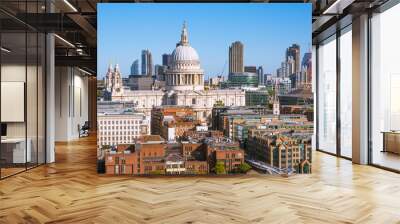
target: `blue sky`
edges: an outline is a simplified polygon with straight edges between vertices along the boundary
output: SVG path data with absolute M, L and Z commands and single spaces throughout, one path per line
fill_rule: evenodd
M 140 59 L 141 49 L 148 49 L 152 52 L 154 64 L 162 64 L 162 53 L 171 53 L 179 41 L 183 22 L 187 21 L 190 45 L 196 49 L 199 55 L 202 67 L 205 71 L 206 77 L 213 77 L 222 72 L 225 66 L 224 74 L 228 73 L 228 50 L 231 43 L 238 40 L 244 44 L 244 61 L 245 65 L 263 66 L 265 73 L 273 73 L 284 59 L 285 49 L 293 43 L 298 43 L 301 47 L 301 57 L 309 50 L 311 42 L 311 4 L 299 4 L 225 3 L 218 4 L 212 3 L 207 4 L 203 3 L 171 4 L 147 3 L 137 4 L 129 3 L 123 4 L 119 3 L 103 3 L 98 5 L 98 75 L 103 78 L 110 63 L 114 64 L 118 63 L 124 77 L 128 76 L 130 72 L 130 66 L 135 59 Z

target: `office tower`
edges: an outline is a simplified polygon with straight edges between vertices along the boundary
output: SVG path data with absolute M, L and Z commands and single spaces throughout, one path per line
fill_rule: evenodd
M 255 73 L 248 72 L 244 72 L 242 73 L 230 73 L 228 77 L 228 86 L 231 87 L 257 87 L 259 82 L 258 79 L 258 75 Z
M 291 70 L 291 63 L 289 58 L 289 61 L 285 61 L 281 63 L 280 75 L 279 77 L 285 78 L 290 76 L 292 74 L 291 72 L 292 68 Z
M 287 71 L 285 72 L 287 72 L 287 76 L 289 76 L 293 74 L 297 74 L 298 72 L 296 70 L 296 63 L 295 59 L 291 56 L 289 56 L 286 62 Z
M 280 68 L 276 69 L 276 77 L 283 77 L 282 70 L 281 66 Z
M 295 62 L 294 60 L 290 55 L 287 60 L 282 62 L 281 63 L 281 67 L 277 69 L 277 77 L 286 78 L 295 73 Z
M 303 57 L 301 66 L 302 68 L 302 83 L 305 84 L 311 84 L 312 82 L 312 66 L 311 68 L 312 62 L 312 56 L 311 52 L 306 52 Z
M 257 73 L 257 67 L 255 66 L 245 66 L 244 68 L 244 72 Z
M 268 80 L 272 77 L 272 74 L 268 73 L 263 75 L 264 77 L 264 84 L 266 84 Z
M 243 63 L 244 51 L 244 47 L 242 43 L 238 41 L 235 42 L 230 45 L 229 50 L 229 73 L 239 73 L 244 72 Z
M 151 52 L 148 50 L 142 50 L 142 56 L 141 54 L 142 59 L 141 66 L 142 72 L 141 70 L 142 75 L 145 75 L 152 76 L 153 72 L 152 73 L 153 69 L 152 55 Z
M 280 103 L 278 95 L 279 93 L 279 84 L 280 83 L 276 82 L 274 90 L 273 103 L 273 114 L 276 115 L 280 115 Z
M 293 45 L 288 48 L 287 47 L 286 54 L 286 61 L 288 61 L 290 57 L 292 57 L 295 63 L 295 67 L 294 72 L 296 73 L 300 72 L 300 46 L 297 44 L 291 44 Z
M 259 66 L 257 70 L 258 77 L 259 83 L 259 85 L 264 85 L 265 81 L 264 78 L 264 74 L 263 67 L 261 66 Z
M 165 66 L 169 66 L 172 60 L 171 54 L 163 54 L 162 57 L 162 65 Z
M 138 75 L 139 73 L 139 60 L 136 60 L 132 63 L 131 68 L 131 75 Z
M 154 74 L 157 80 L 162 80 L 164 79 L 163 75 L 164 77 L 164 72 L 166 68 L 166 66 L 160 65 L 158 64 L 154 66 Z

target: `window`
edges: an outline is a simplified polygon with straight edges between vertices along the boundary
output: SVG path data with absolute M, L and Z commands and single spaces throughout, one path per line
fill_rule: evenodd
M 318 52 L 318 100 L 317 104 L 318 108 L 318 149 L 332 153 L 336 153 L 336 74 L 336 36 L 334 35 L 319 45 Z
M 13 24 L 13 30 L 5 29 L 0 28 L 0 44 L 2 49 L 0 53 L 1 84 L 0 87 L 2 94 L 7 94 L 11 89 L 15 90 L 14 97 L 20 101 L 14 102 L 7 102 L 1 109 L 6 116 L 1 119 L 7 127 L 6 137 L 10 138 L 17 138 L 20 146 L 17 154 L 15 150 L 17 146 L 15 145 L 6 146 L 1 143 L 0 150 L 0 179 L 36 166 L 45 163 L 45 102 L 45 63 L 46 53 L 45 51 L 46 39 L 45 35 L 32 27 L 21 25 L 13 18 L 0 11 L 0 16 L 4 21 L 8 21 Z M 17 3 L 20 10 L 17 14 L 22 17 L 27 13 L 36 13 L 43 11 L 40 9 L 43 2 L 37 1 L 28 3 L 22 1 Z M 10 110 L 9 105 L 18 106 L 15 111 Z M 6 1 L 1 1 L 0 5 L 5 6 L 12 3 L 6 3 Z M 8 122 L 13 119 L 20 121 L 18 122 Z M 8 154 L 9 150 L 13 151 L 13 154 Z M 26 116 L 21 119 L 19 115 Z
M 352 31 L 350 25 L 347 29 L 342 30 L 340 40 L 340 123 L 340 155 L 350 158 L 352 157 Z
M 400 155 L 395 153 L 400 153 L 399 147 L 400 141 L 396 140 L 400 138 L 400 102 L 399 98 L 400 94 L 400 73 L 399 58 L 400 46 L 398 42 L 400 38 L 400 34 L 398 28 L 398 21 L 400 21 L 400 3 L 379 14 L 374 15 L 371 20 L 372 47 L 371 52 L 371 67 L 372 67 L 370 84 L 371 88 L 370 109 L 371 131 L 372 150 L 371 155 L 372 163 L 378 165 L 397 170 L 400 170 Z

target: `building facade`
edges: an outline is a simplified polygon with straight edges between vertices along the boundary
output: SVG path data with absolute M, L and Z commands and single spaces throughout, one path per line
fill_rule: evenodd
M 123 91 L 123 87 L 122 76 L 118 64 L 116 64 L 114 68 L 113 68 L 111 64 L 110 64 L 107 72 L 105 78 L 105 87 L 108 92 L 121 92 Z
M 151 52 L 148 50 L 142 50 L 141 59 L 141 74 L 143 75 L 152 76 L 153 74 L 153 61 Z
M 164 66 L 168 66 L 166 67 L 170 66 L 172 59 L 172 58 L 171 54 L 163 54 L 162 57 L 162 65 Z
M 261 85 L 265 85 L 265 81 L 264 70 L 262 66 L 259 66 L 257 69 L 258 79 L 259 83 L 257 84 Z
M 225 138 L 216 138 L 212 139 L 206 139 L 205 143 L 207 147 L 207 158 L 210 168 L 214 168 L 219 163 L 223 164 L 226 172 L 229 173 L 239 169 L 239 166 L 244 163 L 244 150 L 242 150 L 237 142 L 233 142 L 229 139 Z M 211 169 L 210 172 L 214 172 Z
M 312 154 L 311 147 L 311 142 L 310 138 L 298 137 L 286 135 L 280 135 L 279 133 L 274 135 L 258 136 L 249 136 L 248 142 L 246 148 L 246 153 L 253 158 L 264 162 L 273 167 L 290 172 L 305 173 L 311 173 L 311 158 Z
M 186 25 L 184 23 L 181 35 L 181 40 L 177 44 L 174 50 L 171 55 L 171 62 L 165 74 L 166 88 L 168 90 L 178 90 L 182 91 L 189 90 L 195 91 L 196 90 L 204 90 L 204 73 L 202 69 L 201 69 L 199 57 L 195 49 L 190 46 L 188 37 L 188 33 Z
M 244 152 L 237 143 L 220 136 L 216 137 L 208 137 L 201 142 L 193 141 L 184 141 L 177 143 L 167 143 L 163 138 L 158 135 L 148 135 L 138 138 L 134 144 L 120 144 L 105 151 L 105 166 L 106 174 L 115 175 L 146 175 L 153 174 L 180 175 L 207 174 L 215 171 L 214 168 L 217 163 L 223 164 L 226 173 L 238 171 L 240 165 L 244 163 Z
M 230 73 L 228 77 L 228 86 L 231 87 L 257 87 L 259 82 L 257 73 L 244 72 L 242 73 Z
M 98 148 L 106 145 L 111 146 L 115 146 L 119 144 L 131 144 L 135 142 L 135 140 L 141 136 L 150 134 L 150 122 L 143 113 L 125 112 L 112 112 L 108 113 L 98 113 L 97 117 L 98 133 L 97 131 Z
M 193 107 L 198 119 L 209 119 L 213 105 L 220 101 L 226 105 L 241 106 L 245 106 L 245 91 L 240 89 L 216 89 L 204 90 L 204 75 L 200 65 L 200 60 L 196 50 L 189 45 L 187 26 L 184 24 L 181 35 L 181 38 L 171 56 L 171 63 L 165 73 L 165 88 L 154 89 L 150 90 L 132 90 L 128 87 L 113 89 L 110 93 L 112 101 L 125 101 L 136 102 L 136 110 L 146 113 L 146 115 L 150 115 L 152 108 L 156 106 L 168 105 L 187 106 Z M 256 79 L 255 83 L 259 83 Z
M 244 72 L 255 73 L 259 72 L 258 71 L 256 66 L 245 66 L 244 68 Z
M 240 73 L 244 72 L 244 65 L 243 61 L 244 55 L 244 48 L 243 44 L 239 41 L 235 41 L 237 42 L 232 43 L 230 47 L 229 48 L 229 73 Z
M 165 138 L 167 134 L 165 130 L 170 126 L 169 122 L 176 124 L 180 122 L 185 123 L 190 122 L 194 128 L 195 115 L 193 109 L 189 107 L 182 106 L 176 107 L 178 106 L 162 106 L 160 107 L 154 107 L 151 112 L 151 125 L 152 131 L 151 131 L 153 135 L 160 135 Z
M 129 75 L 137 75 L 141 74 L 139 72 L 139 60 L 136 60 L 132 63 L 131 68 L 131 74 Z
M 151 76 L 135 75 L 131 75 L 128 77 L 128 81 L 126 85 L 124 86 L 129 88 L 129 90 L 152 90 L 154 86 L 154 80 Z
M 289 60 L 291 57 L 294 61 L 294 73 L 299 73 L 300 71 L 300 65 L 301 61 L 300 56 L 300 46 L 297 44 L 291 44 L 293 45 L 288 48 L 287 47 L 286 54 L 286 61 L 290 61 Z
M 247 90 L 245 94 L 246 106 L 258 106 L 256 105 L 264 106 L 268 106 L 269 104 L 269 95 L 267 90 L 265 89 L 261 89 L 257 90 Z

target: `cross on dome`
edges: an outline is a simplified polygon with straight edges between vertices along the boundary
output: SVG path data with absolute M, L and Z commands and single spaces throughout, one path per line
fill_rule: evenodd
M 186 21 L 184 21 L 181 35 L 181 40 L 179 44 L 182 45 L 188 45 L 189 41 L 188 43 L 188 35 Z

